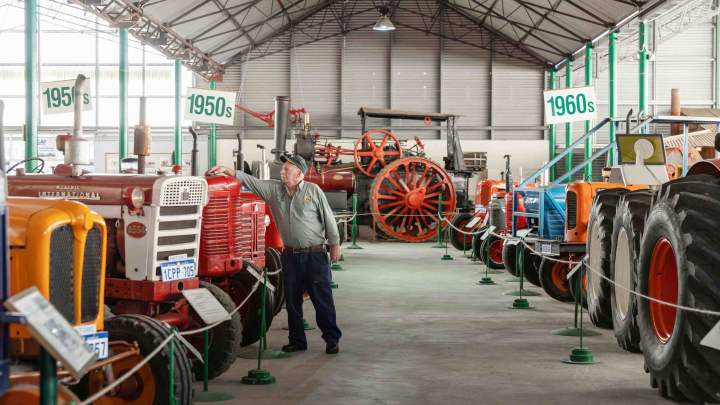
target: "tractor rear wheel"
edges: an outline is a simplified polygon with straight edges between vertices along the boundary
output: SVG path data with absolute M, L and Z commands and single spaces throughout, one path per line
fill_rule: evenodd
M 517 258 L 516 254 L 517 250 L 519 244 L 513 244 L 509 243 L 509 240 L 505 240 L 503 244 L 502 254 L 502 258 L 504 266 L 508 273 L 515 277 L 517 277 L 519 273 L 517 267 L 516 258 Z
M 268 278 L 269 282 L 274 286 L 275 290 L 274 294 L 272 316 L 276 316 L 283 308 L 285 298 L 284 293 L 284 288 L 281 255 L 278 250 L 268 246 L 265 251 L 265 261 L 267 270 L 270 274 L 279 270 L 280 272 L 276 275 L 269 275 Z
M 484 263 L 484 260 L 482 252 L 482 242 L 483 242 L 480 238 L 484 233 L 487 228 L 483 227 L 478 229 L 478 233 L 472 236 L 472 243 L 471 245 L 473 256 L 482 263 Z
M 540 264 L 539 271 L 540 284 L 544 291 L 553 299 L 563 302 L 569 302 L 574 300 L 570 290 L 568 281 L 566 277 L 569 270 L 569 265 L 565 263 L 560 262 L 543 257 Z M 567 257 L 560 257 L 561 260 L 567 260 Z
M 663 184 L 658 196 L 658 200 L 649 213 L 642 238 L 638 267 L 638 292 L 663 302 L 711 311 L 720 311 L 720 256 L 717 252 L 720 240 L 720 178 L 696 175 Z M 699 403 L 720 401 L 720 351 L 700 345 L 700 341 L 706 336 L 717 322 L 717 317 L 684 310 L 641 298 L 638 302 L 638 323 L 646 369 L 650 373 L 652 386 L 659 389 L 662 397 Z
M 473 235 L 465 234 L 456 230 L 455 228 L 460 229 L 466 232 L 471 230 L 464 227 L 474 218 L 472 214 L 468 213 L 459 213 L 452 219 L 449 231 L 449 238 L 452 245 L 454 247 L 458 250 L 464 251 L 471 248 L 472 240 Z
M 649 210 L 654 193 L 649 190 L 638 190 L 629 192 L 622 196 L 618 205 L 613 226 L 610 271 L 610 278 L 618 285 L 625 288 L 619 288 L 613 285 L 611 291 L 611 301 L 613 328 L 614 334 L 620 347 L 627 351 L 640 353 L 640 337 L 637 322 L 637 304 L 635 295 L 628 291 L 636 291 L 637 283 L 637 260 L 639 253 L 641 238 L 646 215 Z
M 493 269 L 500 269 L 504 268 L 502 253 L 503 245 L 503 239 L 495 235 L 490 234 L 482 243 L 483 261 L 488 268 Z
M 617 204 L 622 194 L 627 193 L 626 189 L 608 189 L 597 193 L 590 212 L 588 226 L 588 235 L 586 245 L 586 250 L 588 258 L 586 273 L 587 280 L 586 297 L 589 317 L 594 325 L 601 328 L 611 329 L 613 325 L 612 320 L 611 297 L 611 283 L 601 276 L 610 277 L 610 262 L 613 226 Z
M 229 278 L 230 294 L 237 306 L 247 298 L 247 302 L 239 311 L 242 321 L 242 339 L 241 346 L 247 346 L 256 342 L 260 339 L 261 331 L 261 313 L 260 313 L 262 293 L 262 288 L 266 289 L 266 330 L 268 330 L 273 320 L 274 301 L 275 297 L 270 289 L 260 283 L 254 292 L 251 291 L 258 281 L 255 275 L 251 274 L 251 270 L 262 278 L 262 270 L 248 262 L 247 269 L 234 274 Z

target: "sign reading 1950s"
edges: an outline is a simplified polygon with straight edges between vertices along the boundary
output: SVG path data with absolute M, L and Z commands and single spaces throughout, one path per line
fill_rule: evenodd
M 75 79 L 58 81 L 40 83 L 40 89 L 42 97 L 42 113 L 46 115 L 51 114 L 65 113 L 74 111 L 74 93 Z M 89 80 L 85 82 L 82 96 L 83 108 L 84 111 L 92 110 L 92 99 L 90 91 L 91 85 Z
M 589 120 L 595 120 L 597 117 L 597 104 L 595 92 L 595 88 L 591 86 L 581 87 L 544 91 L 545 119 L 546 125 Z
M 196 88 L 188 88 L 187 92 L 184 118 L 190 120 L 199 122 L 229 125 L 233 125 L 234 122 L 236 93 L 221 91 Z

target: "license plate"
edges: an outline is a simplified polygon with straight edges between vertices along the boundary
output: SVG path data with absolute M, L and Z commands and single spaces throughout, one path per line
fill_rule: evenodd
M 165 262 L 160 264 L 162 281 L 173 281 L 195 277 L 197 275 L 197 271 L 194 259 L 184 259 L 186 260 L 171 261 Z
M 541 247 L 541 253 L 545 255 L 552 254 L 552 245 L 548 244 L 542 244 Z
M 98 354 L 98 359 L 106 359 L 108 356 L 108 332 L 103 331 L 92 334 L 86 335 L 82 335 L 85 342 L 90 348 Z

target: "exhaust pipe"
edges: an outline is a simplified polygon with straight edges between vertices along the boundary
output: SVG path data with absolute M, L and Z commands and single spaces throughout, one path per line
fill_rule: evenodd
M 150 146 L 151 142 L 150 127 L 146 123 L 146 97 L 140 97 L 140 123 L 134 128 L 133 149 L 138 158 L 137 174 L 144 174 L 146 169 L 146 156 L 150 156 Z
M 281 156 L 286 149 L 286 145 L 289 126 L 289 112 L 290 98 L 286 96 L 276 96 L 275 99 L 274 131 L 275 147 L 272 152 L 274 153 L 276 162 L 279 162 Z
M 198 176 L 198 151 L 199 153 L 198 146 L 198 134 L 192 126 L 189 126 L 188 129 L 193 138 L 193 144 L 191 154 L 191 176 Z
M 240 132 L 238 132 L 237 134 L 236 132 L 236 138 L 238 143 L 237 156 L 236 154 L 235 170 L 238 171 L 244 171 L 244 156 L 242 152 L 242 138 Z

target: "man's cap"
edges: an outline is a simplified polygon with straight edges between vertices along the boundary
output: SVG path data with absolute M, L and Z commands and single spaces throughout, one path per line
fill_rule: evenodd
M 304 158 L 298 155 L 281 155 L 280 159 L 283 163 L 288 162 L 299 168 L 304 175 L 307 172 L 308 168 L 307 164 Z

